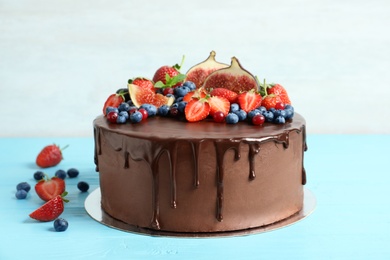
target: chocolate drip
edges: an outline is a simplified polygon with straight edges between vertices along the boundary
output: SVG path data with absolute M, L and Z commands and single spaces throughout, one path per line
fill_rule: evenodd
M 302 185 L 305 185 L 307 183 L 307 179 L 306 172 L 304 165 L 304 152 L 308 150 L 308 148 L 306 140 L 306 128 L 304 124 L 301 129 L 302 133 L 303 143 L 302 162 Z
M 199 180 L 199 170 L 198 172 L 199 166 L 199 152 L 201 144 L 204 140 L 200 140 L 199 142 L 190 142 L 191 147 L 193 155 L 194 169 L 194 185 L 197 189 L 198 188 L 200 183 Z
M 96 127 L 94 127 L 94 136 L 95 144 L 94 155 L 95 171 L 98 172 L 99 172 L 99 166 L 98 159 L 98 155 L 101 155 L 101 144 L 100 129 Z
M 172 208 L 176 208 L 177 206 L 177 197 L 176 178 L 176 170 L 177 152 L 177 148 L 178 142 L 174 142 L 174 144 L 173 146 L 169 146 L 168 156 L 170 164 L 171 184 L 171 206 Z
M 259 153 L 260 151 L 260 143 L 256 142 L 247 142 L 249 146 L 249 154 L 248 156 L 250 169 L 249 176 L 249 180 L 254 180 L 256 176 L 255 169 L 255 158 L 254 160 L 255 155 Z
M 239 148 L 240 144 L 240 141 L 234 140 L 230 140 L 229 142 L 225 142 L 222 140 L 217 140 L 213 143 L 216 149 L 217 167 L 217 173 L 216 171 L 217 179 L 217 213 L 216 217 L 219 222 L 223 221 L 224 189 L 224 156 L 226 152 L 232 148 L 235 152 L 235 160 L 240 160 L 240 152 Z

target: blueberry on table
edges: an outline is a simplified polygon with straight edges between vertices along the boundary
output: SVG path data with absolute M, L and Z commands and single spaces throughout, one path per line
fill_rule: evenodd
M 55 173 L 55 176 L 61 179 L 65 179 L 67 174 L 66 173 L 64 170 L 60 169 L 61 170 L 57 170 Z
M 24 190 L 28 193 L 29 192 L 31 188 L 30 184 L 29 184 L 26 182 L 23 182 L 19 183 L 16 187 L 17 191 L 22 190 Z
M 82 192 L 84 192 L 88 191 L 89 187 L 89 184 L 87 182 L 81 181 L 77 184 L 78 189 Z
M 33 176 L 34 176 L 34 179 L 38 181 L 44 178 L 45 174 L 41 171 L 36 171 Z
M 16 198 L 19 199 L 25 199 L 27 196 L 28 192 L 22 189 L 19 190 L 18 189 L 15 195 Z
M 71 169 L 68 169 L 67 173 L 70 178 L 74 178 L 78 176 L 79 175 L 79 171 L 78 170 L 74 168 L 69 168 Z
M 57 218 L 54 222 L 53 224 L 54 226 L 55 231 L 59 232 L 63 232 L 63 231 L 67 230 L 68 226 L 68 224 L 67 220 L 66 220 L 62 218 Z

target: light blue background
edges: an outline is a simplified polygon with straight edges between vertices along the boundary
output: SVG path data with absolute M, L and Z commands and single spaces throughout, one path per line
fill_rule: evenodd
M 305 0 L 297 1 L 276 0 L 262 1 L 234 1 L 230 0 L 204 1 L 156 1 L 96 1 L 0 0 L 0 110 L 2 115 L 0 137 L 23 136 L 92 136 L 92 120 L 98 115 L 107 96 L 119 88 L 125 87 L 128 79 L 137 76 L 152 77 L 156 69 L 163 65 L 172 65 L 180 61 L 183 54 L 187 56 L 183 72 L 206 58 L 211 50 L 215 50 L 219 61 L 229 63 L 232 56 L 238 57 L 244 67 L 261 78 L 280 83 L 286 87 L 296 108 L 308 121 L 308 133 L 390 133 L 390 122 L 388 118 L 390 87 L 390 51 L 389 47 L 390 39 L 390 2 L 385 0 L 362 1 L 340 0 L 316 1 Z

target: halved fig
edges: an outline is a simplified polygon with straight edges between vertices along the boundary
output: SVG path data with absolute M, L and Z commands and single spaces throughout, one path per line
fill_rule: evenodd
M 134 84 L 128 84 L 128 87 L 131 99 L 133 103 L 136 107 L 139 107 L 144 104 L 150 104 L 156 106 L 157 108 L 163 105 L 167 105 L 170 106 L 174 103 L 174 98 L 172 97 L 167 97 L 163 95 L 156 93 L 152 90 L 148 88 L 144 88 Z
M 249 72 L 242 67 L 239 61 L 236 57 L 232 57 L 230 67 L 221 69 L 214 72 L 207 77 L 203 85 L 204 88 L 209 91 L 215 88 L 225 88 L 235 92 L 239 93 L 255 89 L 255 91 L 258 91 L 258 84 L 256 78 Z
M 203 84 L 208 75 L 217 70 L 228 67 L 230 65 L 222 63 L 216 61 L 215 59 L 216 53 L 215 51 L 211 51 L 209 56 L 207 59 L 200 63 L 192 67 L 187 71 L 186 76 L 187 74 L 186 81 L 192 81 L 196 86 L 198 88 L 202 87 Z

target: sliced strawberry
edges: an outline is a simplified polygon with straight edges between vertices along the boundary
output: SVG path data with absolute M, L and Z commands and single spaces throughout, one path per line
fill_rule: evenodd
M 183 101 L 188 102 L 192 99 L 194 98 L 198 99 L 203 98 L 205 98 L 207 94 L 205 90 L 201 89 L 196 89 L 198 90 L 191 91 L 186 94 L 183 98 Z
M 283 103 L 281 98 L 280 97 L 280 96 L 274 94 L 270 94 L 270 95 L 265 96 L 261 103 L 261 105 L 265 107 L 268 110 L 275 107 L 278 103 Z
M 110 106 L 113 107 L 118 107 L 121 103 L 125 101 L 123 95 L 119 94 L 111 94 L 107 99 L 103 107 L 103 113 L 106 117 L 106 108 Z
M 130 84 L 133 84 L 141 87 L 144 88 L 151 89 L 149 90 L 155 91 L 154 86 L 154 82 L 149 79 L 142 77 L 137 77 L 133 79 L 131 79 L 127 82 Z
M 39 221 L 48 222 L 46 221 L 51 221 L 55 219 L 61 215 L 64 210 L 64 201 L 67 202 L 67 201 L 63 199 L 61 195 L 58 195 L 53 198 L 34 211 L 30 214 L 29 215 L 30 217 Z
M 67 146 L 61 149 L 60 147 L 54 144 L 53 145 L 49 145 L 44 147 L 38 155 L 36 159 L 36 163 L 39 167 L 44 168 L 51 167 L 56 165 L 60 163 L 63 158 L 62 155 L 62 150 L 66 148 Z
M 48 201 L 57 196 L 62 194 L 65 190 L 65 181 L 62 179 L 57 177 L 53 177 L 49 180 L 46 175 L 45 178 L 41 179 L 35 186 L 35 190 L 37 194 L 42 200 L 47 201 Z
M 257 93 L 253 90 L 246 92 L 244 92 L 238 95 L 238 104 L 239 104 L 241 109 L 248 113 L 250 111 L 260 106 L 262 101 L 262 99 L 261 95 Z
M 210 94 L 212 96 L 218 96 L 223 97 L 229 100 L 230 103 L 234 103 L 238 101 L 237 100 L 238 94 L 235 92 L 225 88 L 216 88 L 212 90 Z
M 229 112 L 230 108 L 230 104 L 229 100 L 223 97 L 217 96 L 213 96 L 208 99 L 208 101 L 210 105 L 210 115 L 214 117 L 214 113 L 219 111 L 223 113 L 225 117 L 226 117 Z
M 193 99 L 188 102 L 188 103 L 185 108 L 185 116 L 188 122 L 195 122 L 200 121 L 204 119 L 209 115 L 210 111 L 210 106 L 206 99 Z

